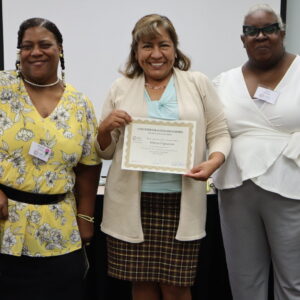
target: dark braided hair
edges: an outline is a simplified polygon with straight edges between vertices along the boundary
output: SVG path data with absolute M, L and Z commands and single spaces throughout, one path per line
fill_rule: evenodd
M 62 74 L 64 74 L 65 66 L 65 64 L 63 52 L 63 38 L 61 33 L 57 27 L 54 23 L 46 19 L 42 18 L 36 18 L 38 17 L 34 18 L 31 18 L 26 20 L 22 22 L 19 28 L 18 34 L 17 49 L 21 49 L 21 44 L 26 30 L 33 27 L 43 27 L 47 29 L 48 31 L 52 32 L 57 42 L 61 48 L 60 62 L 61 64 Z M 18 72 L 20 62 L 17 58 L 16 64 L 16 68 Z

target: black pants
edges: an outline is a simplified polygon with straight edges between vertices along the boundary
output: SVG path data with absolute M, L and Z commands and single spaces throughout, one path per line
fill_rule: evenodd
M 82 300 L 83 296 L 83 283 L 85 268 L 85 262 L 83 250 L 78 250 L 68 254 L 50 257 L 31 257 L 23 256 L 19 257 L 8 255 L 0 254 L 0 300 L 66 300 L 70 299 L 75 300 Z

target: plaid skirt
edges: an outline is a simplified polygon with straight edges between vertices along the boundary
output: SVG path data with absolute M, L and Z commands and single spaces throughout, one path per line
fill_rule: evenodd
M 156 282 L 177 286 L 189 286 L 193 285 L 196 275 L 200 240 L 190 241 L 181 241 L 175 240 L 175 237 L 179 222 L 181 193 L 162 194 L 156 193 L 141 193 L 141 216 L 145 242 L 139 243 L 131 243 L 122 241 L 107 235 L 108 265 L 108 275 L 118 279 L 131 281 Z

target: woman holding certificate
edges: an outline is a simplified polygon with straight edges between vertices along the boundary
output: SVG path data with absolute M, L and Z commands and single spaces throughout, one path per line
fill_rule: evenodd
M 281 19 L 269 5 L 261 4 L 251 8 L 244 19 L 242 41 L 249 58 L 243 65 L 220 74 L 215 81 L 217 88 L 225 107 L 225 111 L 232 136 L 232 150 L 226 162 L 218 172 L 214 181 L 220 192 L 220 215 L 230 281 L 234 300 L 267 300 L 270 264 L 272 260 L 274 273 L 274 300 L 285 299 L 293 300 L 300 299 L 300 188 L 299 184 L 300 172 L 300 120 L 299 116 L 300 98 L 300 60 L 299 56 L 286 52 L 284 45 L 285 30 Z
M 123 76 L 112 85 L 103 109 L 96 146 L 100 155 L 105 159 L 112 159 L 105 190 L 103 218 L 101 228 L 107 234 L 108 256 L 108 274 L 119 279 L 132 281 L 133 286 L 132 291 L 134 300 L 145 299 L 167 299 L 186 300 L 191 299 L 190 287 L 195 279 L 200 239 L 205 236 L 206 200 L 205 180 L 224 162 L 230 148 L 230 137 L 218 97 L 206 76 L 199 72 L 189 72 L 190 61 L 178 48 L 178 40 L 176 32 L 169 19 L 160 15 L 155 14 L 145 16 L 137 22 L 132 32 L 131 50 Z M 179 120 L 196 121 L 196 133 L 194 167 L 183 176 L 179 174 L 125 170 L 121 166 L 125 126 L 137 117 L 170 120 Z

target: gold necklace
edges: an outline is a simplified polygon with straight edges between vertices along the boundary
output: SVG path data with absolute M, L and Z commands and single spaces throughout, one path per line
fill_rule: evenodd
M 156 86 L 154 86 L 148 83 L 145 83 L 145 86 L 151 89 L 156 90 L 162 89 L 166 87 L 166 85 Z

